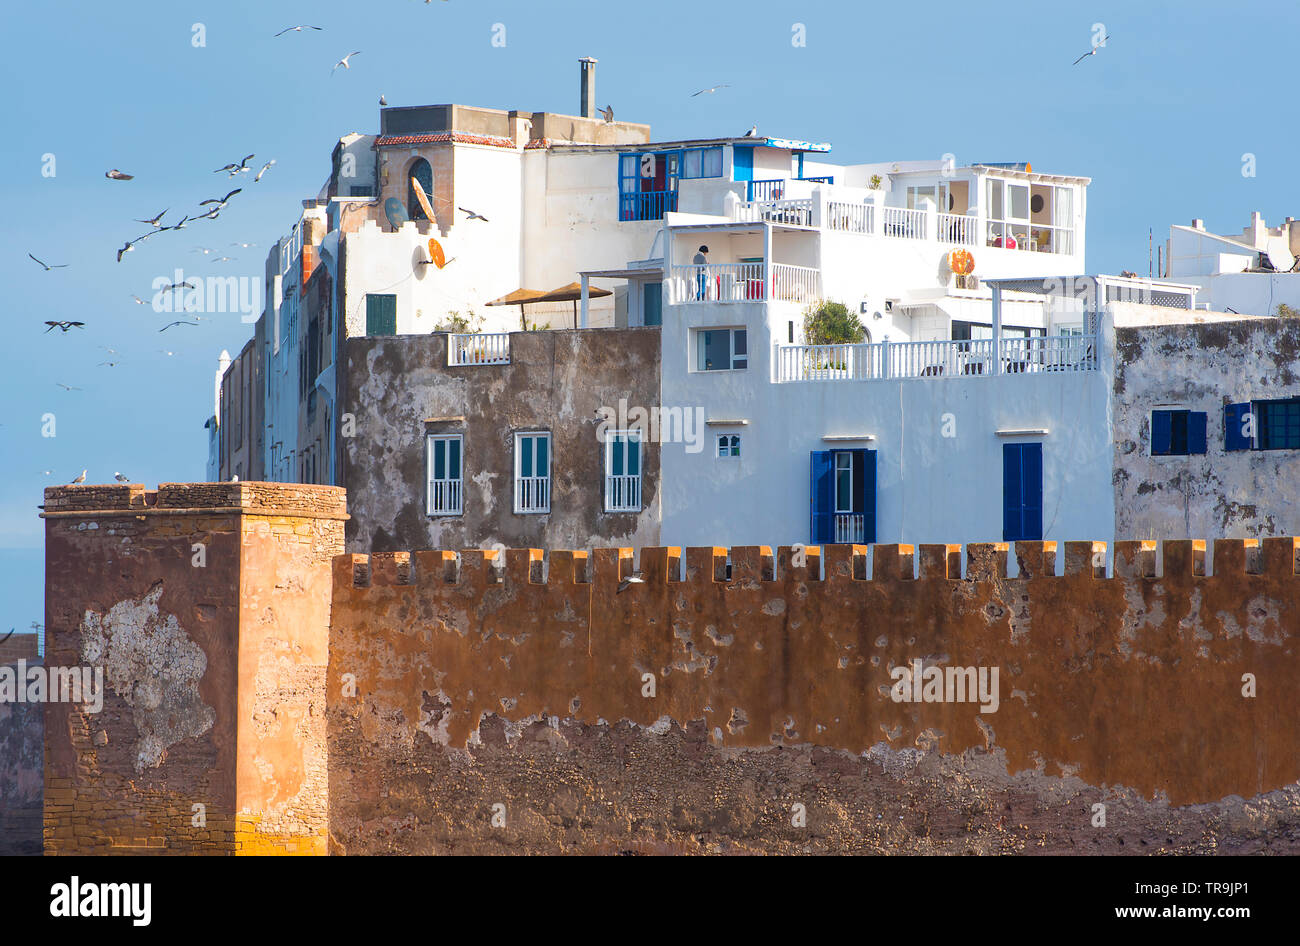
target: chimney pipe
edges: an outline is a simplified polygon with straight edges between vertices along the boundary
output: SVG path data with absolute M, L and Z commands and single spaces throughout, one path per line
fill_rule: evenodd
M 599 61 L 591 57 L 584 57 L 579 60 L 581 69 L 580 80 L 580 112 L 582 118 L 594 118 L 596 114 L 595 95 L 595 65 Z

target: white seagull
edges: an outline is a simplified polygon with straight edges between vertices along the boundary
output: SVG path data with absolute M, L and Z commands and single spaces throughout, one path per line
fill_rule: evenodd
M 1100 48 L 1104 47 L 1110 36 L 1108 34 L 1095 44 L 1089 52 L 1084 54 L 1074 61 L 1074 65 L 1078 64 L 1089 57 L 1096 55 Z
M 274 165 L 275 165 L 277 160 L 273 159 L 269 161 L 259 170 L 254 179 L 255 182 L 259 182 L 264 174 Z
M 699 90 L 699 91 L 692 93 L 692 98 L 703 94 L 709 94 L 714 93 L 720 89 L 725 88 L 729 88 L 729 84 L 721 84 L 716 86 Z
M 284 29 L 274 35 L 274 37 L 278 37 L 288 32 L 300 32 L 306 29 L 310 29 L 319 31 L 323 29 L 317 26 L 305 25 L 299 25 Z
M 341 66 L 346 69 L 350 69 L 350 64 L 349 62 L 350 58 L 361 53 L 361 51 L 354 51 L 346 56 L 337 63 L 334 66 L 331 71 L 331 75 Z

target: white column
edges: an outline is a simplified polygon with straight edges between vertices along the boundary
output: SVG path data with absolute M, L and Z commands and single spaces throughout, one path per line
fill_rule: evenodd
M 994 374 L 1003 374 L 1000 345 L 1002 334 L 1001 287 L 996 285 L 992 289 L 992 335 Z
M 772 227 L 770 223 L 764 223 L 763 227 L 764 289 L 764 299 L 774 299 L 774 288 L 772 284 L 772 256 L 773 240 Z
M 581 282 L 580 311 L 580 320 L 579 324 L 581 328 L 588 328 L 589 300 L 589 278 L 585 273 L 580 276 Z

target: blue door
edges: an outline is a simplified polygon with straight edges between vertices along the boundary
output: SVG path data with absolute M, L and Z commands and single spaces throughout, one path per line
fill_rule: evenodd
M 643 288 L 643 326 L 657 326 L 662 325 L 662 283 L 656 282 L 646 282 Z
M 1004 443 L 1004 518 L 1003 541 L 1042 540 L 1042 443 Z

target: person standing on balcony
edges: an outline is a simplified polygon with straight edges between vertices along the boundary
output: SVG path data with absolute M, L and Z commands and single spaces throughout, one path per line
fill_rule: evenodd
M 705 299 L 707 294 L 706 290 L 707 286 L 706 282 L 707 277 L 705 268 L 708 262 L 706 254 L 709 252 L 707 245 L 701 245 L 698 250 L 693 259 L 693 264 L 699 267 L 697 277 L 697 288 L 696 299 L 701 300 Z

